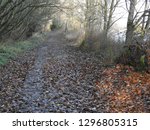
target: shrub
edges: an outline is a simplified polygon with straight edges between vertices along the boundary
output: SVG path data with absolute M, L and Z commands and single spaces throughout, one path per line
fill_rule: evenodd
M 135 69 L 136 70 L 140 71 L 144 70 L 148 70 L 147 69 L 149 65 L 149 59 L 148 61 L 149 55 L 147 49 L 142 46 L 143 45 L 137 44 L 133 44 L 125 46 L 124 47 L 124 52 L 116 59 L 116 63 L 121 63 L 121 64 L 133 66 Z

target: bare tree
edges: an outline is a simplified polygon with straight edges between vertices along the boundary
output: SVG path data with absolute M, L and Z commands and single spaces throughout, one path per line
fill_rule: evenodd
M 57 6 L 56 1 L 54 0 L 29 0 L 31 1 L 25 0 L 1 0 L 0 3 L 0 38 L 5 37 L 3 36 L 7 36 L 9 37 L 12 33 L 13 35 L 13 31 L 18 30 L 19 32 L 19 34 L 26 34 L 28 31 L 32 33 L 32 31 L 34 32 L 36 28 L 36 26 L 38 26 L 43 23 L 42 22 L 44 19 L 47 20 L 46 18 L 51 14 L 51 9 Z M 20 36 L 21 35 L 17 36 L 20 37 Z M 45 13 L 48 12 L 50 13 Z
M 132 43 L 133 39 L 135 25 L 134 24 L 134 20 L 135 8 L 137 1 L 138 0 L 130 0 L 130 5 L 128 18 L 127 25 L 126 40 L 126 44 L 128 44 Z
M 106 0 L 102 0 L 104 1 L 101 1 L 101 5 L 102 9 L 100 10 L 102 10 L 104 25 L 103 30 L 105 38 L 106 39 L 107 39 L 108 33 L 111 28 L 120 18 L 114 19 L 114 15 L 115 11 L 119 4 L 120 0 L 108 0 L 110 1 Z
M 90 37 L 92 33 L 93 29 L 93 25 L 94 27 L 93 23 L 95 18 L 95 14 L 94 10 L 95 6 L 94 7 L 95 3 L 95 0 L 86 0 L 86 4 L 85 19 L 85 39 L 88 44 L 92 44 L 90 42 Z
M 150 22 L 150 10 L 148 6 L 148 2 L 147 0 L 143 1 L 145 2 L 141 5 L 145 7 L 144 8 L 142 11 L 137 11 L 136 6 L 138 3 L 139 2 L 143 2 L 141 1 L 136 2 L 138 1 L 136 0 L 129 0 L 130 4 L 130 6 L 128 12 L 129 12 L 128 17 L 127 25 L 126 40 L 126 44 L 130 44 L 133 43 L 134 37 L 134 32 L 137 27 L 141 26 L 141 28 L 144 33 L 143 38 L 144 36 L 147 32 L 149 30 Z M 126 0 L 126 2 L 127 4 L 127 0 Z

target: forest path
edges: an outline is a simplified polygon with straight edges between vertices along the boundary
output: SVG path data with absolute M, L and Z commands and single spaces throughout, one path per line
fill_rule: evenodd
M 96 96 L 95 90 L 96 80 L 100 79 L 101 67 L 99 59 L 94 58 L 94 54 L 84 53 L 74 47 L 68 45 L 66 40 L 60 31 L 55 31 L 50 33 L 47 43 L 42 46 L 19 59 L 14 62 L 10 63 L 10 67 L 12 63 L 14 68 L 15 69 L 8 70 L 9 65 L 3 70 L 2 74 L 6 75 L 6 70 L 10 73 L 3 79 L 2 77 L 2 90 L 0 96 L 1 97 L 0 104 L 0 111 L 3 112 L 65 112 L 105 112 L 105 99 L 101 99 Z M 4 100 L 7 95 L 8 100 Z M 7 87 L 4 85 L 7 84 Z

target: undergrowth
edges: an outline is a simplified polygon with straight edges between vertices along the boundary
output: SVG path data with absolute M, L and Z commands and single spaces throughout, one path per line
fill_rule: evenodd
M 45 36 L 47 36 L 43 34 L 41 35 L 38 34 L 34 36 L 27 40 L 23 41 L 18 41 L 14 42 L 16 41 L 9 43 L 11 42 L 0 43 L 0 66 L 2 66 L 8 63 L 8 61 L 14 58 L 20 54 L 28 50 L 32 49 L 36 47 L 40 44 L 43 43 L 44 39 Z
M 108 38 L 107 41 L 104 41 L 101 34 L 97 35 L 99 36 L 95 35 L 93 37 L 89 38 L 90 44 L 84 40 L 83 41 L 80 46 L 81 49 L 83 50 L 94 51 L 96 54 L 97 55 L 101 57 L 102 57 L 104 66 L 106 63 L 106 65 L 113 64 L 115 63 L 115 59 L 121 54 L 123 50 L 124 42 L 118 42 L 111 38 Z

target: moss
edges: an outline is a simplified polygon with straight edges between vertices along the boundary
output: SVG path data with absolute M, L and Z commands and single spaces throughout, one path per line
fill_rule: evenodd
M 147 65 L 146 64 L 146 55 L 144 55 L 140 57 L 140 66 L 138 68 L 139 71 L 146 70 Z
M 141 55 L 140 62 L 142 66 L 145 66 L 145 58 L 146 56 L 144 54 L 142 57 Z

